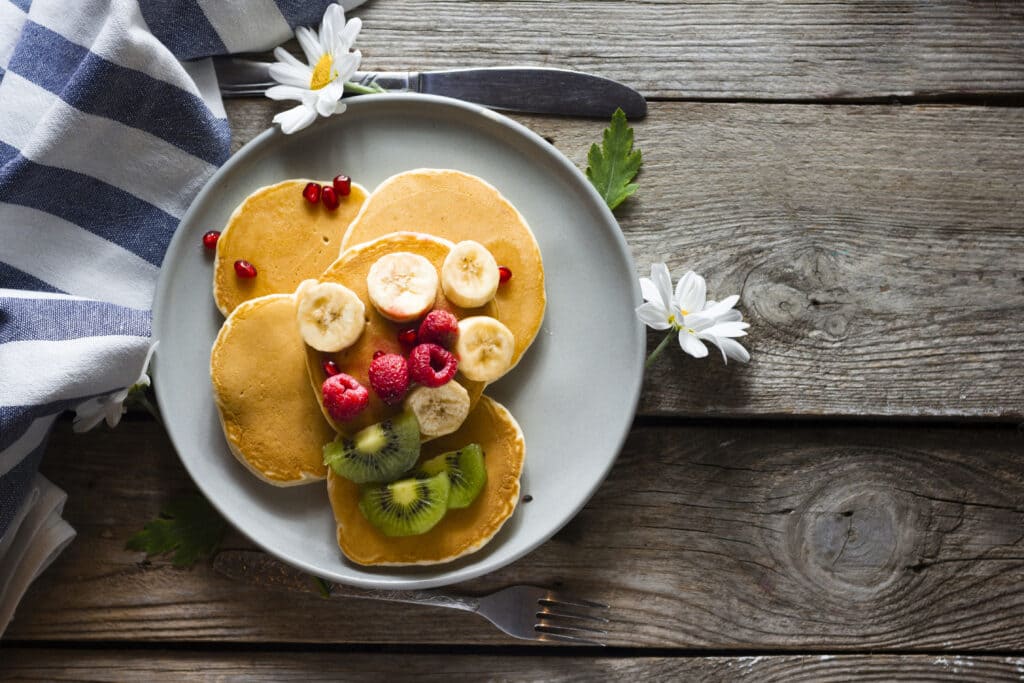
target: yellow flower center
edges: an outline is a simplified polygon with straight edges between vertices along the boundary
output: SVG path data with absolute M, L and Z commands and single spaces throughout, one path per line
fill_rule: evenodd
M 320 90 L 334 80 L 332 74 L 333 60 L 330 54 L 324 54 L 319 60 L 314 68 L 310 84 L 310 90 Z

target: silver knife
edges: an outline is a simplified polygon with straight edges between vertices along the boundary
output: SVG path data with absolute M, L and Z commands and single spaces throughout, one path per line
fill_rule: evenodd
M 351 81 L 366 86 L 376 84 L 391 92 L 415 92 L 446 96 L 501 110 L 558 115 L 607 118 L 618 108 L 622 108 L 628 119 L 639 119 L 647 115 L 647 104 L 643 96 L 635 90 L 613 80 L 581 72 L 554 68 L 532 67 L 492 67 L 420 72 L 357 72 Z M 270 63 L 236 58 L 214 59 L 221 92 L 224 97 L 239 97 L 260 95 L 276 83 L 269 75 Z

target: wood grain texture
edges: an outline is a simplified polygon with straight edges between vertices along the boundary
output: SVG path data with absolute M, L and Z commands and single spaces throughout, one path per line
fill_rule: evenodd
M 976 681 L 1019 680 L 1024 673 L 1024 658 L 1008 657 L 859 655 L 855 656 L 770 656 L 709 658 L 536 656 L 480 654 L 408 654 L 307 653 L 151 651 L 114 653 L 105 651 L 13 648 L 1 650 L 4 666 L 0 681 L 150 681 L 154 683 L 203 680 L 258 682 L 263 681 L 390 681 L 409 680 L 444 683 L 454 681 L 744 681 L 800 683 L 806 681 L 822 682 L 903 680 Z
M 512 566 L 461 586 L 469 592 L 485 592 L 515 583 L 551 585 L 609 604 L 614 621 L 608 643 L 615 646 L 744 649 L 794 648 L 820 651 L 920 649 L 957 651 L 1024 649 L 1024 433 L 1011 429 L 900 428 L 795 426 L 785 430 L 743 424 L 636 429 L 606 483 L 580 514 L 550 541 Z M 124 549 L 125 540 L 174 493 L 192 488 L 166 439 L 154 423 L 134 421 L 108 431 L 72 437 L 67 421 L 61 424 L 44 461 L 43 473 L 71 494 L 65 514 L 80 537 L 29 591 L 5 637 L 14 641 L 176 641 L 515 645 L 475 615 L 355 599 L 324 600 L 313 594 L 269 590 L 221 577 L 206 563 L 187 571 Z M 226 548 L 252 547 L 236 535 L 228 538 Z
M 640 409 L 646 415 L 968 417 L 1020 421 L 1024 414 L 1024 209 L 1024 109 L 945 106 L 844 106 L 654 103 L 648 118 L 636 124 L 636 142 L 646 155 L 638 193 L 616 212 L 641 275 L 656 261 L 666 261 L 677 277 L 690 267 L 707 277 L 711 297 L 741 294 L 740 308 L 752 325 L 745 343 L 754 357 L 749 366 L 723 365 L 718 355 L 696 362 L 673 346 L 649 374 Z M 582 169 L 590 143 L 600 139 L 603 122 L 520 116 L 520 120 L 548 138 Z M 237 100 L 228 108 L 238 144 L 267 127 L 276 104 Z M 660 333 L 650 332 L 650 349 L 660 340 Z
M 497 0 L 468 2 L 464 0 L 373 0 L 354 13 L 365 21 L 358 43 L 366 70 L 403 70 L 520 64 L 567 68 L 593 72 L 630 84 L 652 98 L 702 98 L 807 99 L 1024 92 L 1024 6 L 1012 0 L 968 4 L 955 0 L 912 1 L 694 2 L 663 0 L 616 2 L 609 0 Z

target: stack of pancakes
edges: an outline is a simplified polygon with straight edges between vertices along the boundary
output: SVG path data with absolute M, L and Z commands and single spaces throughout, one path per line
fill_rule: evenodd
M 336 282 L 354 291 L 366 305 L 367 324 L 356 344 L 332 356 L 343 370 L 367 386 L 367 371 L 375 351 L 402 353 L 396 324 L 377 314 L 366 293 L 366 274 L 375 260 L 388 253 L 413 251 L 439 268 L 455 242 L 473 240 L 482 244 L 514 275 L 485 306 L 466 311 L 446 300 L 439 287 L 436 307 L 451 311 L 460 319 L 469 315 L 490 315 L 505 324 L 515 336 L 514 365 L 529 347 L 541 325 L 546 303 L 543 266 L 538 244 L 521 214 L 493 187 L 477 177 L 453 170 L 420 169 L 392 176 L 370 194 L 356 182 L 337 210 L 329 211 L 302 198 L 305 179 L 289 180 L 255 191 L 234 211 L 218 242 L 214 268 L 214 299 L 226 318 L 211 352 L 211 379 L 225 437 L 232 452 L 256 477 L 276 486 L 307 484 L 327 478 L 327 490 L 337 523 L 338 544 L 349 560 L 366 565 L 432 564 L 449 561 L 479 549 L 495 535 L 517 506 L 525 445 L 521 430 L 509 411 L 485 395 L 485 384 L 456 376 L 471 396 L 472 412 L 457 432 L 423 444 L 421 460 L 476 442 L 486 451 L 487 486 L 469 508 L 450 511 L 433 529 L 419 536 L 394 538 L 383 535 L 360 513 L 358 486 L 336 475 L 323 464 L 322 447 L 340 433 L 346 435 L 402 411 L 375 398 L 353 422 L 335 423 L 322 407 L 323 355 L 305 344 L 298 330 L 296 288 L 306 279 Z M 233 263 L 242 258 L 256 265 L 259 276 L 248 280 L 235 277 Z

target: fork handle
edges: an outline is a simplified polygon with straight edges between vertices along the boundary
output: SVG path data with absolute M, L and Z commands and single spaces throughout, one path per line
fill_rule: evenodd
M 432 590 L 393 591 L 353 588 L 336 583 L 332 588 L 331 597 L 345 597 L 417 604 L 455 609 L 464 611 L 475 612 L 479 610 L 479 601 L 476 597 L 458 595 Z

